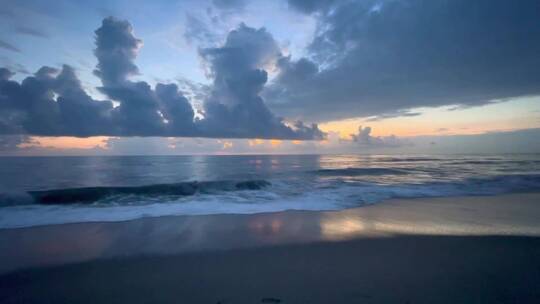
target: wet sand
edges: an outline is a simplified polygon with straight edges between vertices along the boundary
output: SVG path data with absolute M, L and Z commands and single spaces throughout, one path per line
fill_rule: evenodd
M 472 197 L 406 200 L 395 200 L 371 206 L 334 212 L 307 212 L 293 211 L 265 214 L 149 218 L 117 223 L 87 223 L 0 230 L 0 272 L 0 303 L 90 303 L 101 302 L 124 303 L 285 303 L 540 303 L 540 193 L 525 193 L 490 197 Z

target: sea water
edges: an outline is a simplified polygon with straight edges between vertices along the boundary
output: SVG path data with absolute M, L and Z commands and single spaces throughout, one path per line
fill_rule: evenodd
M 195 215 L 233 213 L 241 214 L 295 210 L 337 210 L 377 203 L 393 198 L 441 197 L 471 195 L 494 195 L 506 193 L 540 190 L 540 154 L 524 155 L 265 155 L 235 156 L 149 156 L 63 157 L 0 157 L 0 229 L 52 224 L 98 221 L 119 221 L 139 218 L 172 215 Z

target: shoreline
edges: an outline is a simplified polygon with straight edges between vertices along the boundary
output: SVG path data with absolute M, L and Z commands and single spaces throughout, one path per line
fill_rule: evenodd
M 361 210 L 365 208 L 374 208 L 375 206 L 405 204 L 413 205 L 416 203 L 432 203 L 436 204 L 443 203 L 448 203 L 455 200 L 458 206 L 466 208 L 470 200 L 475 201 L 476 204 L 484 199 L 490 204 L 493 200 L 498 202 L 510 200 L 523 196 L 537 196 L 540 200 L 540 190 L 531 190 L 529 191 L 510 192 L 500 194 L 478 195 L 452 196 L 421 197 L 409 198 L 392 198 L 373 203 L 366 204 L 355 207 L 349 207 L 342 209 L 312 210 L 291 209 L 276 211 L 249 213 L 221 213 L 199 214 L 181 214 L 150 216 L 146 216 L 135 218 L 116 220 L 102 220 L 75 222 L 58 223 L 48 224 L 39 224 L 31 226 L 0 227 L 0 234 L 5 231 L 15 230 L 36 229 L 43 229 L 48 227 L 61 226 L 95 225 L 100 224 L 124 224 L 132 222 L 162 219 L 163 220 L 189 218 L 220 217 L 236 217 L 279 214 L 294 213 L 341 213 L 351 211 L 356 214 L 355 210 Z M 464 199 L 467 202 L 459 202 Z
M 0 252 L 0 274 L 20 269 L 67 264 L 106 258 L 146 255 L 166 255 L 196 252 L 252 248 L 334 241 L 343 241 L 364 238 L 376 238 L 400 235 L 438 235 L 471 236 L 493 235 L 506 236 L 540 236 L 540 192 L 531 192 L 488 196 L 449 197 L 441 198 L 395 199 L 371 205 L 337 211 L 284 211 L 270 213 L 151 217 L 118 222 L 97 222 L 75 223 L 7 229 L 0 229 L 0 247 L 7 249 Z

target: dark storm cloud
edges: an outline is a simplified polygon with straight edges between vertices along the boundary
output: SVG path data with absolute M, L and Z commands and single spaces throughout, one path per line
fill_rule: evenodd
M 13 45 L 7 42 L 0 40 L 0 48 L 2 48 L 11 51 L 19 53 L 22 51 Z
M 109 17 L 103 20 L 101 27 L 95 31 L 96 48 L 94 52 L 99 62 L 93 73 L 101 79 L 102 86 L 97 88 L 111 100 L 101 101 L 95 100 L 85 92 L 72 67 L 65 65 L 59 70 L 51 67 L 42 67 L 32 76 L 26 78 L 20 83 L 10 80 L 14 73 L 4 68 L 0 69 L 0 133 L 57 136 L 63 135 L 84 137 L 98 135 L 123 136 L 189 136 L 206 137 L 308 139 L 321 138 L 324 134 L 314 125 L 309 127 L 300 122 L 288 127 L 268 110 L 259 94 L 267 79 L 267 75 L 263 68 L 265 63 L 279 55 L 279 50 L 270 34 L 263 30 L 256 30 L 243 25 L 231 32 L 224 47 L 201 50 L 201 54 L 212 71 L 214 82 L 209 99 L 204 102 L 204 119 L 196 119 L 191 104 L 175 84 L 158 84 L 153 88 L 145 81 L 132 81 L 131 77 L 140 73 L 134 61 L 143 42 L 133 35 L 133 29 L 128 22 Z M 120 104 L 114 108 L 113 101 Z
M 283 115 L 321 121 L 359 116 L 368 117 L 417 107 L 450 105 L 475 106 L 514 97 L 540 94 L 540 5 L 540 1 L 534 0 L 513 1 L 507 0 L 408 0 L 324 1 L 290 0 L 288 4 L 299 11 L 313 15 L 318 21 L 315 37 L 310 45 L 308 58 L 282 63 L 283 68 L 275 83 L 265 94 L 271 108 Z
M 28 27 L 23 26 L 19 26 L 15 28 L 15 30 L 18 34 L 27 35 L 35 37 L 44 38 L 50 38 L 50 37 L 47 33 L 43 32 L 43 31 Z

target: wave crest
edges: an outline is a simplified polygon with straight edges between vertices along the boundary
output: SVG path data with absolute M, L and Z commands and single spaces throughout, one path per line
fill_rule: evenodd
M 163 196 L 189 196 L 198 193 L 208 193 L 226 191 L 249 190 L 259 190 L 270 185 L 269 181 L 261 180 L 250 180 L 246 181 L 216 181 L 196 182 L 198 181 L 169 184 L 161 184 L 141 186 L 125 187 L 95 187 L 77 188 L 59 189 L 40 191 L 32 191 L 27 193 L 33 198 L 34 203 L 43 204 L 62 204 L 85 203 L 92 203 L 111 196 L 122 195 Z

